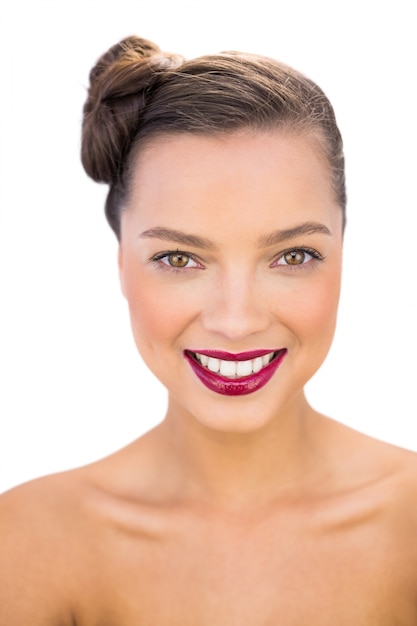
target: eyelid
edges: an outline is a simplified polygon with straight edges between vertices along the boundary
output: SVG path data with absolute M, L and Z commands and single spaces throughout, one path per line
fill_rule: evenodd
M 283 264 L 279 267 L 287 267 L 294 270 L 308 265 L 312 262 L 317 262 L 324 261 L 326 257 L 317 250 L 309 246 L 300 245 L 290 247 L 280 252 L 274 259 L 271 264 L 272 267 L 276 267 L 278 265 L 278 261 L 284 257 L 287 254 L 291 252 L 296 252 L 300 251 L 310 255 L 313 258 L 305 263 L 292 265 L 288 264 Z
M 181 271 L 193 269 L 203 269 L 204 267 L 200 259 L 196 255 L 186 251 L 177 248 L 175 249 L 167 250 L 157 253 L 149 258 L 149 261 L 156 264 L 161 268 L 165 269 L 169 271 Z M 181 255 L 188 258 L 196 263 L 198 267 L 178 267 L 172 266 L 168 263 L 163 263 L 161 260 L 171 255 Z

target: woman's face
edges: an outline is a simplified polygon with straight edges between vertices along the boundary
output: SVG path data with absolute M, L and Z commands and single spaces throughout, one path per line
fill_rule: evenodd
M 137 162 L 129 205 L 122 215 L 121 241 L 119 258 L 122 289 L 128 302 L 135 341 L 143 359 L 169 391 L 169 411 L 172 415 L 187 414 L 211 429 L 239 432 L 253 431 L 304 405 L 303 387 L 325 358 L 333 337 L 339 296 L 342 254 L 342 213 L 334 198 L 327 166 L 318 146 L 312 139 L 287 134 L 241 132 L 221 137 L 209 137 L 186 134 L 155 139 L 142 152 Z

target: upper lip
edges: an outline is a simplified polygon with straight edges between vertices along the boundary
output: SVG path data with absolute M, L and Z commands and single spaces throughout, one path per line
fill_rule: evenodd
M 226 351 L 218 350 L 208 350 L 204 349 L 192 350 L 186 350 L 186 352 L 196 353 L 204 355 L 208 357 L 229 361 L 238 361 L 249 360 L 261 357 L 272 352 L 276 352 L 281 349 L 273 349 L 261 349 L 255 350 L 236 353 L 230 353 Z

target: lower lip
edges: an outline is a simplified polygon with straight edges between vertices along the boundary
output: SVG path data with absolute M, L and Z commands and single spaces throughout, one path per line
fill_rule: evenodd
M 278 351 L 277 355 L 270 363 L 257 373 L 252 373 L 251 375 L 237 379 L 231 379 L 223 377 L 217 373 L 213 372 L 199 364 L 195 359 L 185 351 L 184 355 L 196 375 L 203 384 L 210 390 L 222 395 L 233 396 L 238 396 L 250 394 L 260 389 L 266 385 L 272 377 L 282 362 L 288 350 L 285 349 Z

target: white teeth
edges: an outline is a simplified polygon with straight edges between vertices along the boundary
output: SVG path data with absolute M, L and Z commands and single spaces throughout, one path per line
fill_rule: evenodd
M 240 377 L 247 376 L 251 374 L 253 370 L 252 369 L 252 360 L 249 360 L 245 361 L 238 361 L 237 364 L 237 376 Z
M 255 373 L 259 372 L 262 368 L 262 357 L 258 357 L 253 360 L 253 364 L 252 366 L 253 370 Z
M 215 358 L 210 357 L 209 359 L 208 357 L 207 367 L 210 371 L 215 372 L 219 372 L 220 366 L 220 360 Z
M 227 361 L 221 360 L 220 363 L 220 369 L 219 371 L 221 375 L 227 377 L 231 378 L 235 378 L 236 376 L 236 362 L 234 361 Z
M 253 373 L 257 373 L 264 367 L 270 363 L 274 355 L 274 351 L 263 356 L 253 359 L 241 361 L 236 361 L 224 360 L 206 356 L 206 355 L 198 353 L 194 353 L 198 361 L 205 367 L 215 373 L 219 373 L 223 376 L 231 379 L 248 376 Z

